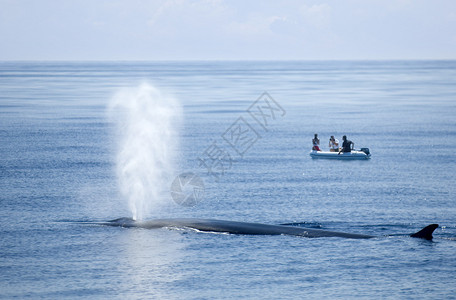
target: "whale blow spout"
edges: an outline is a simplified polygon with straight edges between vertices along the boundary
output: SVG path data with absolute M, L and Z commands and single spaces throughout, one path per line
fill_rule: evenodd
M 122 198 L 127 200 L 134 220 L 141 220 L 146 218 L 150 213 L 167 204 L 161 194 L 169 192 L 163 188 L 168 186 L 174 172 L 174 165 L 176 161 L 175 153 L 178 147 L 178 130 L 182 114 L 182 108 L 178 101 L 147 82 L 136 87 L 123 88 L 113 97 L 109 106 L 109 113 L 116 126 L 117 150 L 116 165 L 119 188 Z

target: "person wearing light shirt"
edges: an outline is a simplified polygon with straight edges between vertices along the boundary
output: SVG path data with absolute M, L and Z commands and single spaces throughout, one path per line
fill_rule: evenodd
M 331 136 L 329 142 L 330 153 L 331 152 L 338 152 L 339 150 L 339 143 L 338 139 L 337 139 L 333 136 Z

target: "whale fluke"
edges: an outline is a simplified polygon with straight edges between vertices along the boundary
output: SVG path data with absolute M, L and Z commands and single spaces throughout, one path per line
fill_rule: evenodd
M 433 235 L 434 230 L 440 226 L 437 224 L 430 224 L 419 231 L 415 233 L 410 235 L 411 237 L 420 238 L 428 240 L 432 240 L 433 238 L 432 233 Z

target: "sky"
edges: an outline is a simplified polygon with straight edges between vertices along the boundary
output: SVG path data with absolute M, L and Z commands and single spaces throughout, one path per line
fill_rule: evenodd
M 349 0 L 306 1 L 302 0 L 187 0 L 0 0 L 0 61 L 19 60 L 180 60 L 331 60 L 456 59 L 456 0 Z

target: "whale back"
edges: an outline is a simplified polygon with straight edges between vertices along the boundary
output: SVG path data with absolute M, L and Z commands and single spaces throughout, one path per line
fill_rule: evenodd
M 360 234 L 330 231 L 319 229 L 315 229 L 286 225 L 276 225 L 222 220 L 210 219 L 183 218 L 163 219 L 158 219 L 146 221 L 136 221 L 130 218 L 119 218 L 102 224 L 104 225 L 126 227 L 133 227 L 149 229 L 171 227 L 180 228 L 189 228 L 206 232 L 229 233 L 234 234 L 257 235 L 292 235 L 312 238 L 317 237 L 339 237 L 357 239 L 365 239 L 374 238 L 375 236 Z M 410 235 L 411 237 L 432 240 L 432 234 L 438 226 L 437 224 L 432 224 L 425 227 L 421 230 L 415 233 Z

